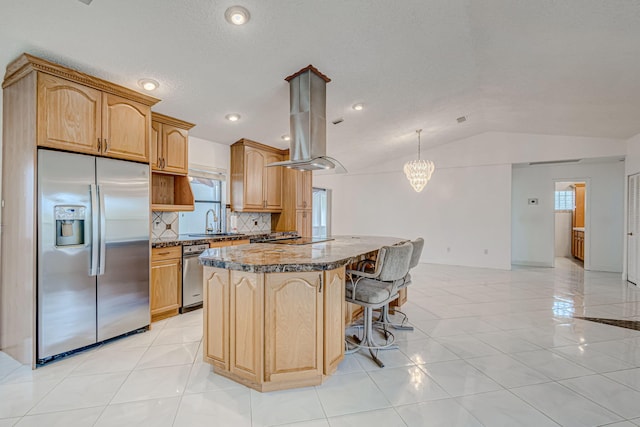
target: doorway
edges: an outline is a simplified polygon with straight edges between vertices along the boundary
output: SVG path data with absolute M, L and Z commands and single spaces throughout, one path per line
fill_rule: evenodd
M 627 281 L 636 285 L 640 282 L 639 274 L 639 266 L 638 257 L 640 254 L 639 240 L 640 226 L 640 174 L 636 174 L 628 176 L 628 206 L 627 219 L 628 223 L 627 228 Z
M 586 196 L 586 181 L 581 181 L 555 181 L 554 204 L 555 225 L 554 250 L 554 268 L 559 261 L 565 264 L 567 260 L 584 269 L 585 254 L 586 230 L 587 205 Z
M 312 237 L 325 237 L 331 235 L 331 223 L 330 219 L 331 205 L 331 190 L 323 188 L 319 188 L 313 187 L 312 214 Z

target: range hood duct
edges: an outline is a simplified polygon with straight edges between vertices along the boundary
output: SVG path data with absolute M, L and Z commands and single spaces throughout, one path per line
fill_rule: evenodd
M 332 80 L 310 65 L 284 79 L 290 84 L 290 160 L 268 164 L 267 167 L 282 166 L 299 170 L 322 170 L 333 169 L 337 173 L 346 173 L 345 169 L 340 162 L 326 155 L 326 84 Z

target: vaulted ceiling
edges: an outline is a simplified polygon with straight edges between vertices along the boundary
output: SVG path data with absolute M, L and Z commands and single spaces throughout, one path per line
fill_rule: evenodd
M 311 63 L 332 79 L 327 88 L 327 154 L 342 161 L 351 170 L 415 152 L 415 129 L 423 128 L 423 148 L 490 131 L 627 138 L 640 132 L 640 0 L 310 0 L 94 0 L 89 6 L 77 0 L 0 0 L 0 67 L 25 51 L 138 90 L 137 80 L 147 77 L 160 81 L 160 88 L 152 94 L 163 100 L 153 109 L 197 124 L 191 135 L 228 145 L 243 137 L 284 148 L 289 144 L 280 138 L 288 132 L 288 85 L 282 78 Z M 245 26 L 232 26 L 224 20 L 225 9 L 238 3 L 250 10 L 251 18 Z M 226 113 L 239 112 L 241 120 L 234 123 L 225 120 Z M 360 101 L 366 106 L 359 113 L 350 107 Z M 336 126 L 330 122 L 340 117 L 345 120 Z M 462 124 L 455 120 L 462 115 L 468 119 Z

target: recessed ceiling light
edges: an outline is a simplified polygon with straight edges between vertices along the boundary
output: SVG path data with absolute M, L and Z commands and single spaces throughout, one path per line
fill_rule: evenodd
M 152 91 L 158 88 L 159 87 L 159 83 L 155 80 L 151 79 L 140 79 L 138 82 L 139 86 L 148 91 Z
M 228 8 L 225 12 L 225 19 L 230 23 L 234 25 L 242 25 L 249 21 L 250 17 L 249 11 L 245 8 L 241 6 L 233 6 Z
M 290 141 L 291 137 L 290 139 L 290 136 L 285 134 L 286 135 L 282 135 L 281 138 L 285 141 Z
M 362 103 L 357 103 L 353 105 L 352 108 L 357 111 L 360 111 L 364 109 L 364 104 Z
M 239 114 L 235 113 L 231 113 L 229 114 L 228 114 L 224 117 L 228 120 L 234 122 L 238 121 L 241 117 Z

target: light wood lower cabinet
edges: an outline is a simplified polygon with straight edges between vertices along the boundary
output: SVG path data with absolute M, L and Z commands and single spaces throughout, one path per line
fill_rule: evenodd
M 584 231 L 574 230 L 572 232 L 572 255 L 576 258 L 584 261 Z
M 322 272 L 306 272 L 304 273 L 274 273 L 266 275 L 265 288 L 265 381 L 293 381 L 322 376 L 323 315 Z
M 323 375 L 332 375 L 336 370 L 338 365 L 344 358 L 345 304 L 345 268 L 340 268 L 325 272 L 323 318 L 324 337 L 323 348 L 324 363 L 323 370 Z
M 253 273 L 205 267 L 204 272 L 205 297 L 204 360 L 212 364 L 218 373 L 260 391 L 278 390 L 320 384 L 325 376 L 333 373 L 344 356 L 344 268 L 322 272 L 264 273 Z
M 204 305 L 209 308 L 204 313 L 204 329 L 203 334 L 209 338 L 206 340 L 205 357 L 206 361 L 223 370 L 229 370 L 229 294 L 230 290 L 229 281 L 229 275 L 227 270 L 217 269 L 205 269 L 204 280 Z
M 177 315 L 181 306 L 182 294 L 182 246 L 167 248 L 152 248 L 151 269 L 150 298 L 150 309 L 152 322 Z

